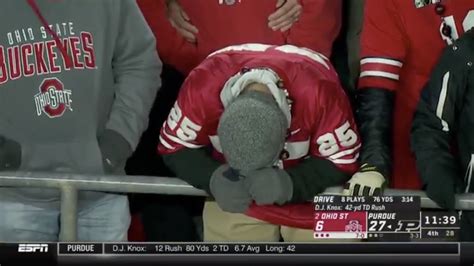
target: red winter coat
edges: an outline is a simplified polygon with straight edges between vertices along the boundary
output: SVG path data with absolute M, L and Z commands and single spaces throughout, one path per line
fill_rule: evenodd
M 333 42 L 339 33 L 341 21 L 341 0 L 300 0 L 303 10 L 300 19 L 287 32 L 273 31 L 268 26 L 268 16 L 276 10 L 276 0 L 237 0 L 234 5 L 220 4 L 220 0 L 177 0 L 191 19 L 191 23 L 197 27 L 199 31 L 197 35 L 197 44 L 188 43 L 171 25 L 167 19 L 165 0 L 137 0 L 145 16 L 157 39 L 157 48 L 161 58 L 164 62 L 173 66 L 183 73 L 187 74 L 195 67 L 209 54 L 214 51 L 230 45 L 246 43 L 261 43 L 278 45 L 291 44 L 302 47 L 306 47 L 328 56 L 330 55 Z

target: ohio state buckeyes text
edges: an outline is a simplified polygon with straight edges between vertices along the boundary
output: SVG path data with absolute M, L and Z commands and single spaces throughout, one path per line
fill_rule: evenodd
M 66 49 L 68 54 L 71 58 L 71 62 L 63 59 L 63 55 L 60 51 L 55 40 L 48 35 L 44 27 L 37 29 L 30 28 L 17 30 L 7 33 L 8 43 L 12 46 L 8 47 L 0 45 L 0 85 L 19 78 L 54 73 L 59 73 L 65 70 L 80 69 L 95 69 L 96 67 L 93 38 L 91 32 L 81 32 L 77 34 L 73 31 L 73 22 L 65 22 L 49 26 L 56 32 L 61 41 L 62 46 Z M 27 41 L 32 43 L 22 43 Z

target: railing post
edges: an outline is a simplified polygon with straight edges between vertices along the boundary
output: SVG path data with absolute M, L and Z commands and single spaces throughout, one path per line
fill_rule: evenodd
M 66 242 L 73 241 L 77 241 L 77 215 L 78 195 L 78 191 L 75 187 L 68 184 L 61 185 L 61 194 L 60 233 L 60 241 Z

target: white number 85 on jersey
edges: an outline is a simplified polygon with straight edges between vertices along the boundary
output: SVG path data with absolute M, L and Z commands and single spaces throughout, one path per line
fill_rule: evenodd
M 359 155 L 358 151 L 362 144 L 360 144 L 350 149 L 344 149 L 346 148 L 350 148 L 358 142 L 358 135 L 351 128 L 350 124 L 347 120 L 342 126 L 338 128 L 332 133 L 327 133 L 319 137 L 316 142 L 319 146 L 318 150 L 322 157 L 329 157 L 329 159 L 335 163 L 342 164 L 347 164 L 354 163 L 357 159 Z M 342 157 L 353 154 L 354 154 L 353 159 L 341 159 Z

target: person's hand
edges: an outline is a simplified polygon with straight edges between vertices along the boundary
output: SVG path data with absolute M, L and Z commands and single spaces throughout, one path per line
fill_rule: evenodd
M 279 30 L 283 32 L 288 30 L 298 20 L 300 16 L 302 11 L 302 7 L 297 0 L 278 0 L 276 6 L 277 10 L 268 17 L 269 22 L 268 25 L 271 29 L 275 31 Z
M 233 169 L 227 165 L 222 165 L 213 172 L 210 182 L 210 190 L 219 207 L 225 212 L 238 213 L 243 213 L 247 210 L 253 200 L 245 187 L 243 178 L 238 171 Z
M 102 156 L 104 170 L 106 174 L 120 174 L 124 170 L 127 159 L 132 154 L 132 150 L 128 142 L 118 133 L 112 130 L 106 129 L 98 141 Z
M 22 154 L 21 147 L 19 143 L 13 140 L 0 136 L 0 170 L 5 171 L 9 171 L 16 170 L 20 167 Z
M 179 4 L 176 0 L 167 0 L 167 13 L 168 19 L 171 24 L 178 32 L 181 36 L 189 42 L 194 43 L 196 42 L 196 34 L 198 33 L 198 29 L 194 25 L 190 23 L 190 19 L 186 13 Z
M 261 169 L 242 174 L 245 176 L 244 181 L 246 187 L 253 199 L 257 205 L 266 205 L 275 204 L 282 205 L 290 201 L 293 195 L 293 183 L 288 173 L 281 169 L 274 167 L 269 167 Z
M 344 188 L 343 195 L 348 196 L 374 196 L 381 195 L 382 187 L 385 183 L 385 179 L 382 174 L 377 171 L 374 167 L 370 167 L 367 165 L 363 165 L 359 171 L 353 175 L 351 179 L 345 184 Z

